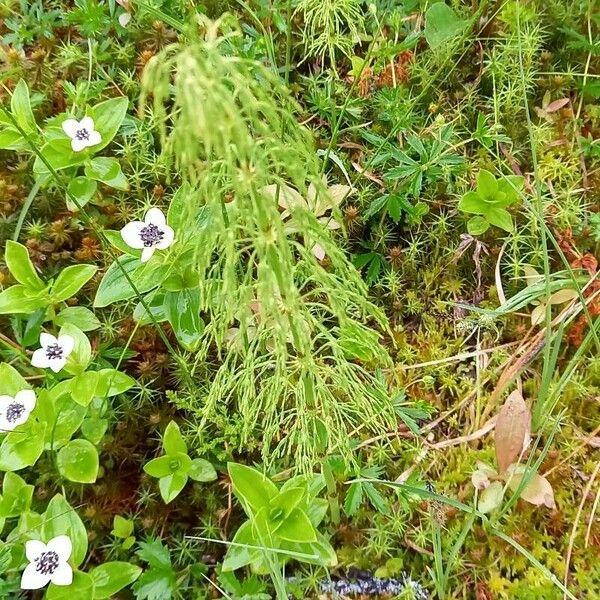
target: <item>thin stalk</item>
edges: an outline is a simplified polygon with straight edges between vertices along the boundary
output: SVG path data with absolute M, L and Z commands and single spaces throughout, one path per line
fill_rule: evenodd
M 38 179 L 39 180 L 35 180 L 33 185 L 20 212 L 18 220 L 12 238 L 14 241 L 18 241 L 26 216 L 31 207 L 32 203 L 40 189 L 42 181 Z
M 438 522 L 432 516 L 433 526 L 433 536 L 432 541 L 434 557 L 434 580 L 437 595 L 440 600 L 444 600 L 446 593 L 446 578 L 443 565 L 443 554 L 441 534 L 441 528 Z
M 325 459 L 322 465 L 322 473 L 325 480 L 327 491 L 327 495 L 329 504 L 332 523 L 336 525 L 340 523 L 340 513 L 336 482 L 329 461 Z

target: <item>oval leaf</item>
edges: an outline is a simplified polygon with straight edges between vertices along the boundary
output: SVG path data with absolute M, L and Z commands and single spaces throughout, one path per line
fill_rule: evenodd
M 90 574 L 95 586 L 94 600 L 101 600 L 106 598 L 110 598 L 119 591 L 136 580 L 143 570 L 139 567 L 126 562 L 115 561 L 103 564 L 91 570 Z
M 96 481 L 99 467 L 99 463 L 98 452 L 95 446 L 85 439 L 77 439 L 71 441 L 58 452 L 57 461 L 58 467 L 61 474 L 70 481 L 81 483 L 92 483 Z
M 523 450 L 529 443 L 531 416 L 530 412 L 519 391 L 515 390 L 509 396 L 498 414 L 495 430 L 495 442 L 497 462 L 500 474 L 504 473 L 509 466 L 517 460 Z

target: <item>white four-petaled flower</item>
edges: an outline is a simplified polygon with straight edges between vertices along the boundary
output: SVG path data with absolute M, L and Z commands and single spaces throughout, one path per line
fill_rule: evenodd
M 3 432 L 11 431 L 20 425 L 26 422 L 36 403 L 35 393 L 31 390 L 21 390 L 13 397 L 4 395 L 0 397 L 0 433 Z
M 101 143 L 102 139 L 100 133 L 94 129 L 94 122 L 91 117 L 87 116 L 80 121 L 73 119 L 67 119 L 61 124 L 64 131 L 71 139 L 71 146 L 74 152 L 78 152 Z
M 59 586 L 66 586 L 71 584 L 73 579 L 73 571 L 68 562 L 72 551 L 72 544 L 70 538 L 64 534 L 51 539 L 47 544 L 37 540 L 30 540 L 26 542 L 25 552 L 29 563 L 22 574 L 21 583 L 21 589 L 40 589 L 50 582 Z
M 32 358 L 31 362 L 33 366 L 41 368 L 49 368 L 56 372 L 60 371 L 65 366 L 68 357 L 73 350 L 74 346 L 74 339 L 68 335 L 61 335 L 57 338 L 51 334 L 45 333 L 40 334 L 40 344 L 42 347 L 34 352 Z
M 162 250 L 167 248 L 174 242 L 174 231 L 167 223 L 164 215 L 159 208 L 151 208 L 147 212 L 143 221 L 134 221 L 127 224 L 121 231 L 121 235 L 126 244 L 132 248 L 137 249 L 142 249 L 141 262 L 145 262 L 149 260 L 156 249 Z

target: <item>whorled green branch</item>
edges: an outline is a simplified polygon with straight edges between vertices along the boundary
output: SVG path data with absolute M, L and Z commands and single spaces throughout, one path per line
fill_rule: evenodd
M 285 223 L 277 200 L 283 190 L 293 189 L 306 198 L 310 192 L 320 204 L 331 201 L 308 133 L 294 118 L 298 108 L 281 80 L 261 64 L 228 54 L 228 40 L 216 34 L 217 24 L 210 23 L 204 38 L 168 47 L 149 63 L 144 76 L 145 93 L 152 94 L 155 114 L 160 116 L 164 154 L 173 161 L 185 182 L 174 199 L 178 212 L 188 220 L 195 250 L 191 258 L 198 277 L 202 307 L 209 320 L 196 361 L 221 359 L 206 397 L 197 399 L 197 413 L 204 433 L 221 402 L 245 416 L 241 442 L 257 434 L 262 440 L 265 460 L 289 453 L 297 467 L 309 470 L 326 451 L 350 452 L 349 431 L 382 432 L 395 424 L 393 407 L 382 385 L 364 368 L 389 364 L 389 356 L 369 323 L 383 330 L 386 326 L 385 315 L 367 300 L 367 289 L 358 273 L 307 204 L 288 207 Z M 325 252 L 327 265 L 317 260 L 311 250 L 316 244 Z

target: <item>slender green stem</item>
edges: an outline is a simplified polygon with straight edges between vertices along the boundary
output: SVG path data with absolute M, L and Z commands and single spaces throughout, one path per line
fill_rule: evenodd
M 20 212 L 19 216 L 12 239 L 15 241 L 18 241 L 26 216 L 31 207 L 32 204 L 40 189 L 41 185 L 41 180 L 35 180 L 33 185 Z
M 443 565 L 443 553 L 441 537 L 441 529 L 439 523 L 433 519 L 433 545 L 436 592 L 439 600 L 444 600 L 446 593 L 446 577 Z
M 325 480 L 332 523 L 336 525 L 340 523 L 340 513 L 336 482 L 329 461 L 325 458 L 322 464 L 322 473 Z

